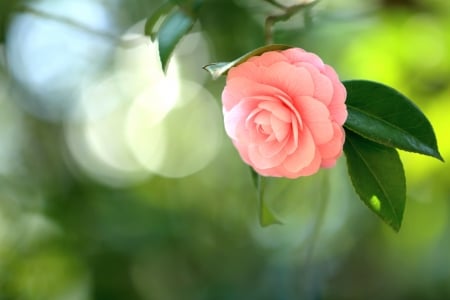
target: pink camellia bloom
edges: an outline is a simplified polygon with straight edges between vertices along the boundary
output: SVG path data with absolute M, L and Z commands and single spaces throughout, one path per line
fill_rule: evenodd
M 292 48 L 284 51 L 272 51 L 253 57 L 229 70 L 225 88 L 222 95 L 225 129 L 244 162 L 253 167 L 255 171 L 264 176 L 295 178 L 314 174 L 322 167 L 333 167 L 342 153 L 345 136 L 343 125 L 347 117 L 346 102 L 346 90 L 333 69 L 327 65 L 316 55 L 299 48 Z

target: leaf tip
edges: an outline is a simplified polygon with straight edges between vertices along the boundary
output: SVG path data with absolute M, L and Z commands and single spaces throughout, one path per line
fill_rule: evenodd
M 276 218 L 266 219 L 261 218 L 260 221 L 260 223 L 261 227 L 266 228 L 273 225 L 284 225 L 283 222 Z
M 445 163 L 445 161 L 443 157 L 440 153 L 436 146 L 435 148 L 430 148 L 427 152 L 419 153 L 436 159 L 440 161 Z M 414 151 L 409 151 L 412 152 Z M 417 151 L 416 153 L 418 153 Z
M 420 153 L 437 159 L 442 162 L 446 162 L 445 161 L 443 157 L 439 151 L 436 141 L 434 142 L 434 146 L 429 147 L 427 152 L 425 153 Z
M 263 227 L 267 227 L 273 225 L 283 225 L 283 222 L 277 217 L 275 215 L 265 204 L 266 203 L 262 203 L 260 218 L 260 225 Z
M 214 80 L 218 79 L 221 75 L 225 74 L 228 70 L 229 69 L 225 66 L 229 63 L 218 62 L 220 63 L 211 63 L 204 66 L 202 68 L 210 74 L 213 80 Z
M 216 79 L 217 78 L 214 73 L 212 66 L 214 65 L 214 63 L 210 63 L 210 64 L 205 65 L 201 68 L 206 71 L 211 75 L 213 79 Z
M 168 64 L 170 59 L 170 55 L 162 55 L 160 51 L 160 60 L 162 69 L 165 75 L 166 73 L 167 75 Z
M 396 233 L 400 233 L 399 232 L 401 228 L 401 220 L 400 222 L 396 222 L 388 223 L 388 224 Z

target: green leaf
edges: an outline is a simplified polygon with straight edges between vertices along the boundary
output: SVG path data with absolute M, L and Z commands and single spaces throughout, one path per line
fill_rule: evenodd
M 255 189 L 258 189 L 259 181 L 259 179 L 260 175 L 255 171 L 254 170 L 252 167 L 249 167 L 249 168 L 251 175 L 253 186 L 254 184 Z
M 259 208 L 259 219 L 261 227 L 265 227 L 276 224 L 283 224 L 274 214 L 267 205 L 264 199 L 265 183 L 265 177 L 264 177 L 257 173 L 250 167 L 251 174 L 253 183 L 257 191 L 257 197 Z
M 404 171 L 402 164 L 396 149 L 379 144 L 366 139 L 352 132 L 347 130 L 344 151 L 346 155 L 349 174 L 353 185 L 360 198 L 367 206 L 396 231 L 400 230 L 406 199 L 406 187 Z
M 432 126 L 426 117 L 416 105 L 403 95 L 392 88 L 379 83 L 361 80 L 344 81 L 343 83 L 347 90 L 347 98 L 346 102 L 348 111 L 348 117 L 344 126 L 348 129 L 368 139 L 378 143 L 408 151 L 419 153 L 434 157 L 438 159 L 443 160 L 438 150 L 436 138 Z
M 158 31 L 160 23 L 170 12 L 175 6 L 176 5 L 170 2 L 166 2 L 155 11 L 147 20 L 145 24 L 145 30 L 144 28 L 145 35 L 149 36 L 153 42 L 154 38 L 155 39 L 157 31 Z
M 227 73 L 229 69 L 242 63 L 254 56 L 260 55 L 265 52 L 279 50 L 283 50 L 288 49 L 293 47 L 291 46 L 279 44 L 274 44 L 265 46 L 255 49 L 236 59 L 230 62 L 221 62 L 209 64 L 202 68 L 209 72 L 213 79 L 216 79 L 223 75 Z
M 165 18 L 159 29 L 158 34 L 158 39 L 159 53 L 162 66 L 165 72 L 166 71 L 169 59 L 171 55 L 177 44 L 186 33 L 190 31 L 194 24 L 195 20 L 180 10 L 176 10 Z

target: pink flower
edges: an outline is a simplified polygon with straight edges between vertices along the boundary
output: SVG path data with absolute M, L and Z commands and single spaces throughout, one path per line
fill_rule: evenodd
M 299 48 L 293 48 L 283 51 L 272 51 L 250 58 L 245 62 L 229 70 L 225 88 L 222 95 L 225 129 L 244 162 L 253 167 L 255 171 L 264 176 L 295 178 L 314 174 L 322 167 L 328 168 L 334 166 L 337 159 L 341 156 L 345 137 L 343 125 L 347 117 L 347 112 L 345 103 L 346 91 L 335 71 L 316 55 Z

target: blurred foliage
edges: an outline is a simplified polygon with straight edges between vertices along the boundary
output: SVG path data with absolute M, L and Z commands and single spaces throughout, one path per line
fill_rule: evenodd
M 228 61 L 264 44 L 264 18 L 278 10 L 264 1 L 205 0 L 198 12 L 199 19 L 193 29 L 194 35 L 182 40 L 172 60 L 178 79 L 197 83 L 169 109 L 184 109 L 182 116 L 164 110 L 174 129 L 159 166 L 155 166 L 139 156 L 161 145 L 157 142 L 139 152 L 129 151 L 127 142 L 138 147 L 156 136 L 143 125 L 131 133 L 119 126 L 122 119 L 130 121 L 129 107 L 135 104 L 138 93 L 159 76 L 145 73 L 151 67 L 137 49 L 143 48 L 135 34 L 124 40 L 126 33 L 152 14 L 163 1 L 134 0 L 130 1 L 30 1 L 13 13 L 14 1 L 0 1 L 0 32 L 7 33 L 0 46 L 0 299 L 108 299 L 450 299 L 450 181 L 448 165 L 423 157 L 402 153 L 408 186 L 408 198 L 402 229 L 397 235 L 377 220 L 357 198 L 349 182 L 344 157 L 334 169 L 322 171 L 314 176 L 293 181 L 274 179 L 267 182 L 266 199 L 284 224 L 263 229 L 258 225 L 256 197 L 249 172 L 221 130 L 217 132 L 217 141 L 208 137 L 202 145 L 188 145 L 192 137 L 182 129 L 209 127 L 188 118 L 199 105 L 187 98 L 196 98 L 195 86 L 203 86 L 201 101 L 208 101 L 213 117 L 218 113 L 223 79 L 212 82 L 201 68 L 209 62 Z M 450 2 L 442 0 L 390 1 L 322 0 L 312 11 L 313 25 L 305 29 L 302 14 L 275 25 L 274 42 L 296 45 L 317 53 L 340 73 L 342 79 L 371 79 L 390 85 L 414 100 L 429 118 L 435 129 L 441 153 L 445 160 L 450 159 L 450 141 L 448 137 L 450 101 Z M 204 156 L 205 165 L 186 176 L 157 172 L 171 154 L 176 158 L 180 168 L 189 168 L 189 162 Z M 85 100 L 87 87 L 114 73 L 120 80 L 112 82 L 113 91 L 94 90 Z M 176 88 L 172 83 L 160 94 L 150 94 L 160 103 L 170 104 L 168 93 Z M 77 116 L 79 103 L 97 108 Z M 208 119 L 210 130 L 222 122 Z

